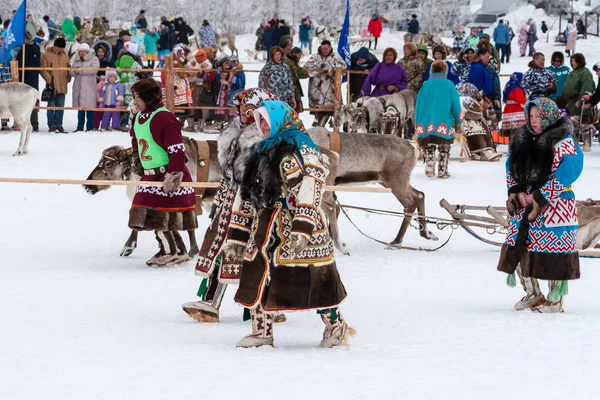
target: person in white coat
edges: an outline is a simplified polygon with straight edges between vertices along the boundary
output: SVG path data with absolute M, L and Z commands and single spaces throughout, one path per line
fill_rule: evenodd
M 97 92 L 96 88 L 97 84 L 96 75 L 97 71 L 93 70 L 78 70 L 75 68 L 99 68 L 100 63 L 98 58 L 88 44 L 83 43 L 79 48 L 77 53 L 72 57 L 71 62 L 73 69 L 69 71 L 71 75 L 74 79 L 72 97 L 72 103 L 73 107 L 88 108 L 95 108 L 97 103 Z M 78 110 L 78 121 L 77 128 L 75 132 L 84 131 L 84 123 L 85 125 L 85 131 L 90 131 L 93 129 L 94 111 L 84 110 Z

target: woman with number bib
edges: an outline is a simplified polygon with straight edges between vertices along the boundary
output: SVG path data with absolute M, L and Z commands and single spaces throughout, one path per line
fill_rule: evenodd
M 137 82 L 131 87 L 138 112 L 135 116 L 131 131 L 133 158 L 136 172 L 142 176 L 142 181 L 155 182 L 164 182 L 164 187 L 146 186 L 139 186 L 134 197 L 129 219 L 129 228 L 139 230 L 154 230 L 159 244 L 159 252 L 146 263 L 150 266 L 162 266 L 179 262 L 188 256 L 183 253 L 178 255 L 178 249 L 184 249 L 179 236 L 173 231 L 192 230 L 197 228 L 195 209 L 195 193 L 192 187 L 181 187 L 181 182 L 192 182 L 191 176 L 185 165 L 185 148 L 181 131 L 181 125 L 173 113 L 164 107 L 161 101 L 162 95 L 160 86 L 152 77 Z

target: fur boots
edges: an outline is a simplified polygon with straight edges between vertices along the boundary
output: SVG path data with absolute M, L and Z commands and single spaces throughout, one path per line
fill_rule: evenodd
M 220 322 L 219 317 L 219 311 L 227 286 L 228 285 L 218 282 L 216 275 L 210 279 L 208 285 L 204 301 L 194 301 L 183 304 L 182 308 L 191 318 L 199 322 L 209 322 L 211 323 Z
M 425 164 L 425 173 L 427 177 L 434 177 L 435 173 L 435 149 L 436 149 L 435 145 L 429 145 L 422 148 L 423 157 Z
M 151 267 L 160 267 L 176 265 L 190 260 L 183 240 L 177 232 L 165 231 L 155 231 L 155 235 L 159 246 L 159 251 L 145 263 Z
M 259 304 L 256 309 L 251 310 L 252 334 L 246 336 L 239 341 L 236 345 L 236 347 L 241 347 L 245 348 L 256 347 L 267 345 L 273 346 L 273 318 L 271 314 L 265 312 Z
M 347 342 L 348 336 L 355 336 L 355 330 L 347 325 L 338 309 L 330 309 L 328 310 L 324 310 L 324 312 L 320 312 L 321 318 L 325 325 L 325 329 L 323 334 L 323 338 L 321 341 L 320 346 L 326 348 L 331 348 L 335 346 L 345 345 Z
M 450 173 L 448 172 L 450 145 L 443 144 L 445 145 L 439 145 L 438 150 L 439 150 L 438 173 L 438 177 L 442 179 L 446 179 L 450 177 Z
M 566 284 L 566 282 L 561 283 L 560 281 L 548 281 L 549 289 L 548 296 L 545 298 L 540 289 L 538 280 L 534 278 L 527 278 L 522 276 L 520 267 L 517 267 L 516 271 L 526 295 L 518 302 L 514 306 L 515 310 L 520 311 L 528 308 L 535 312 L 544 313 L 560 313 L 564 312 L 563 306 L 563 295 L 558 292 L 560 292 L 557 287 L 560 284 Z

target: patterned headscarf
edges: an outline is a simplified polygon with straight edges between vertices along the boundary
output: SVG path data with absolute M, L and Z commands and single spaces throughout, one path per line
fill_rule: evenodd
M 267 90 L 260 88 L 250 88 L 234 95 L 233 103 L 236 108 L 238 116 L 242 117 L 240 109 L 242 105 L 249 109 L 246 113 L 247 122 L 246 125 L 252 125 L 255 121 L 253 111 L 264 101 L 271 100 L 275 100 L 276 96 Z M 240 126 L 244 126 L 240 118 Z
M 318 148 L 307 133 L 305 128 L 297 113 L 287 104 L 279 100 L 260 102 L 259 107 L 265 107 L 269 116 L 270 124 L 270 136 L 261 141 L 258 153 L 261 154 L 271 148 L 283 142 L 295 146 L 299 152 L 304 145 L 318 150 Z
M 460 96 L 463 96 L 475 98 L 478 95 L 479 91 L 475 85 L 467 82 L 468 83 L 461 83 L 456 86 L 457 91 Z
M 530 124 L 530 110 L 533 105 L 537 106 L 539 110 L 541 118 L 541 125 L 544 131 L 549 127 L 553 125 L 561 118 L 560 113 L 558 107 L 554 101 L 549 98 L 541 97 L 534 100 L 529 101 L 526 105 L 524 110 L 525 118 L 527 122 L 526 127 L 529 132 L 536 134 Z

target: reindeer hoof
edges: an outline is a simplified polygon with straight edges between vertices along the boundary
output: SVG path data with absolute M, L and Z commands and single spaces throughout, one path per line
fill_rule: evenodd
M 439 239 L 438 237 L 429 230 L 426 230 L 424 235 L 423 237 L 429 240 L 436 241 L 440 240 Z
M 134 242 L 132 246 L 125 245 L 122 249 L 120 255 L 120 257 L 127 257 L 133 253 L 137 246 L 137 242 Z
M 346 256 L 350 256 L 349 248 L 348 247 L 345 243 L 341 243 L 339 249 L 342 254 Z
M 27 153 L 24 151 L 18 151 L 14 153 L 13 156 L 19 156 L 24 155 Z
M 196 247 L 192 247 L 188 253 L 189 258 L 192 259 L 198 255 L 199 253 L 199 249 Z

